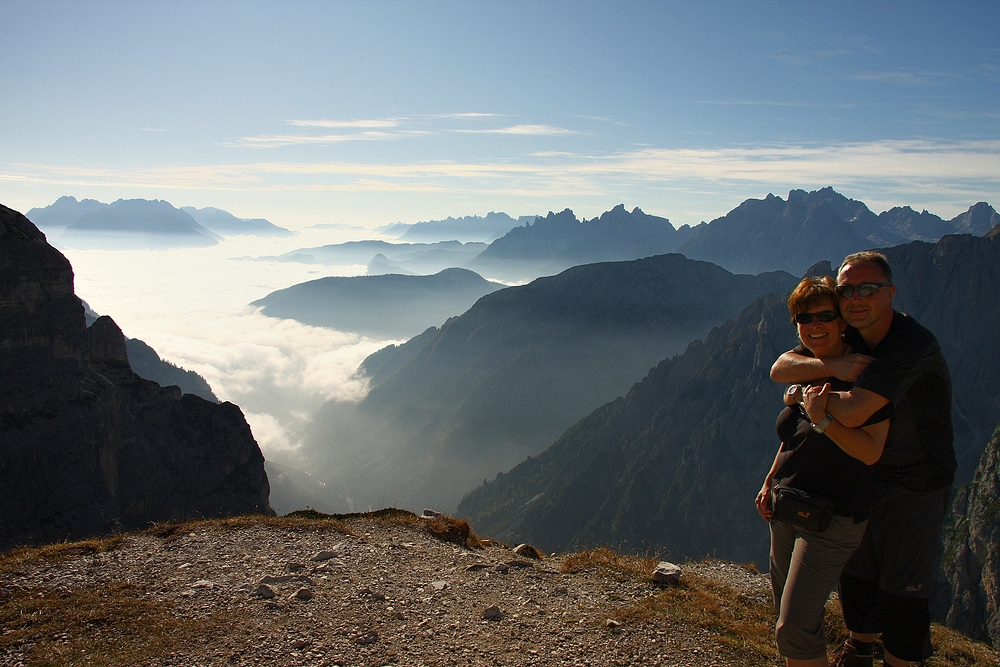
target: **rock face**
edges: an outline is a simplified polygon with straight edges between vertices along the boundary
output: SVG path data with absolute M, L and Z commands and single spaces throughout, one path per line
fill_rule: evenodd
M 268 512 L 268 484 L 260 451 L 237 405 L 216 405 L 173 387 L 163 388 L 134 374 L 129 366 L 124 336 L 112 320 L 103 316 L 87 328 L 82 303 L 74 294 L 72 269 L 65 257 L 46 243 L 45 236 L 23 215 L 0 205 L 0 480 L 0 550 L 18 544 L 78 537 L 116 529 L 144 527 L 150 522 L 194 517 Z
M 945 622 L 951 627 L 973 638 L 989 642 L 1000 649 L 1000 426 L 998 426 L 984 451 L 972 482 L 957 491 L 946 526 L 942 567 L 951 589 L 950 602 Z

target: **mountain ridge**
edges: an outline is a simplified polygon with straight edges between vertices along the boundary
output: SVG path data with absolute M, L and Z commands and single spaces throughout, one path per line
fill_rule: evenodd
M 328 277 L 297 284 L 271 293 L 251 304 L 261 308 L 264 316 L 294 319 L 305 324 L 329 327 L 340 330 L 393 339 L 412 336 L 432 325 L 465 311 L 481 297 L 504 287 L 466 269 L 450 268 L 429 276 L 392 274 L 345 277 Z
M 628 389 L 637 376 L 732 314 L 756 294 L 789 289 L 796 279 L 785 273 L 736 276 L 711 264 L 672 254 L 639 260 L 588 265 L 482 297 L 469 311 L 393 350 L 376 352 L 361 367 L 372 373 L 370 394 L 358 405 L 330 403 L 318 413 L 307 439 L 310 451 L 334 448 L 338 455 L 313 462 L 321 477 L 335 459 L 351 479 L 323 478 L 332 485 L 354 483 L 370 496 L 361 505 L 378 504 L 378 488 L 396 494 L 387 501 L 449 507 L 465 489 L 537 450 L 596 406 Z M 339 493 L 357 500 L 359 492 L 343 490 Z

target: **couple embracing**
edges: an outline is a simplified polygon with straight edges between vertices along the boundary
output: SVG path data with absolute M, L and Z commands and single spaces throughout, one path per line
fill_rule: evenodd
M 770 573 L 778 617 L 775 633 L 779 651 L 790 667 L 822 667 L 827 665 L 823 618 L 825 601 L 836 584 L 849 637 L 835 660 L 839 667 L 871 667 L 875 637 L 880 632 L 885 664 L 897 667 L 926 659 L 931 654 L 929 592 L 941 527 L 956 467 L 952 433 L 950 374 L 935 337 L 912 318 L 894 310 L 892 271 L 884 255 L 868 250 L 845 257 L 836 278 L 804 278 L 787 299 L 801 345 L 778 358 L 771 370 L 772 380 L 790 384 L 776 426 L 781 444 L 755 503 L 771 527 Z

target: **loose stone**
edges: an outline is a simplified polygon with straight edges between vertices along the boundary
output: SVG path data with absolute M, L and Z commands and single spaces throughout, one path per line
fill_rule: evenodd
M 652 574 L 652 582 L 665 585 L 679 583 L 681 575 L 681 568 L 674 564 L 666 561 L 662 561 L 657 565 Z
M 297 590 L 291 597 L 296 599 L 303 600 L 311 600 L 314 596 L 311 590 L 307 588 L 303 587 Z
M 380 638 L 377 632 L 371 631 L 360 637 L 355 642 L 360 645 L 370 645 L 378 642 Z
M 262 584 L 252 593 L 256 596 L 265 599 L 269 599 L 274 598 L 276 594 L 274 590 L 269 586 L 265 584 Z
M 500 620 L 503 615 L 501 611 L 498 607 L 494 605 L 489 607 L 485 609 L 482 615 L 483 619 L 487 620 L 496 621 Z

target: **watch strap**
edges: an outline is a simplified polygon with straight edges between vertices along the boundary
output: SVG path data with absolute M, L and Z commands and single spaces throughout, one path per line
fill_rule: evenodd
M 816 433 L 823 434 L 828 426 L 833 420 L 832 416 L 828 412 L 823 419 L 818 423 L 811 423 L 812 428 Z

